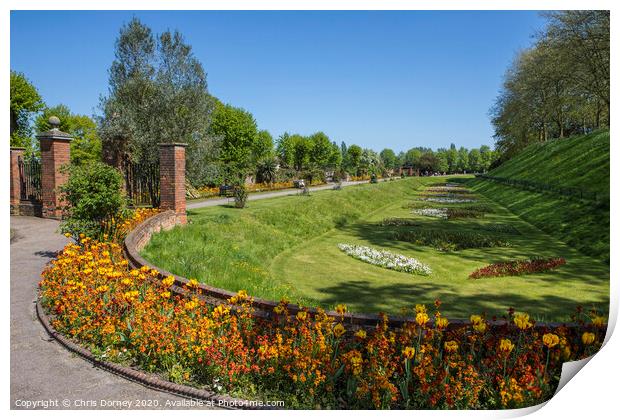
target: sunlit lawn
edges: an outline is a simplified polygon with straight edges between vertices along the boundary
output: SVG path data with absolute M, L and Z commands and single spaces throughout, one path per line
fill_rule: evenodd
M 406 205 L 417 198 L 416 188 L 423 183 L 437 182 L 441 179 L 418 178 L 372 186 L 352 187 L 358 190 L 317 192 L 311 197 L 286 197 L 255 202 L 245 210 L 220 207 L 201 209 L 190 214 L 191 225 L 156 235 L 144 254 L 147 259 L 175 273 L 231 290 L 246 289 L 261 297 L 277 299 L 283 295 L 307 305 L 331 307 L 344 302 L 355 312 L 384 312 L 398 314 L 402 308 L 411 308 L 416 302 L 431 305 L 436 298 L 442 300 L 444 314 L 453 317 L 464 317 L 484 311 L 490 316 L 504 314 L 509 307 L 528 312 L 542 320 L 567 320 L 577 305 L 606 311 L 609 293 L 609 267 L 578 252 L 523 221 L 502 207 L 481 197 L 482 201 L 492 206 L 495 211 L 481 219 L 441 220 L 412 214 Z M 394 230 L 417 228 L 479 231 L 488 235 L 500 235 L 510 242 L 510 247 L 474 249 L 446 252 L 393 239 Z M 386 249 L 415 258 L 430 266 L 434 272 L 428 276 L 406 274 L 374 266 L 354 259 L 338 249 L 337 243 L 357 244 Z M 553 272 L 511 277 L 472 280 L 467 277 L 475 269 L 493 262 L 533 256 L 564 257 L 568 263 Z M 381 226 L 380 222 L 387 217 L 415 218 L 421 225 L 396 228 Z M 492 233 L 480 230 L 480 226 L 489 223 L 512 224 L 521 234 Z M 381 193 L 367 193 L 381 187 Z M 373 202 L 378 195 L 382 196 L 380 202 Z M 360 196 L 348 197 L 352 192 Z

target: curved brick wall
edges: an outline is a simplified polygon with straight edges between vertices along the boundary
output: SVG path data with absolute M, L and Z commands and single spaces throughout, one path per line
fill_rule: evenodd
M 159 213 L 140 224 L 127 236 L 124 242 L 124 253 L 133 268 L 139 268 L 146 265 L 159 271 L 161 279 L 171 275 L 175 277 L 175 284 L 172 288 L 173 292 L 184 295 L 185 291 L 182 286 L 188 283 L 188 279 L 166 271 L 145 260 L 139 253 L 150 240 L 153 234 L 163 230 L 170 229 L 181 222 L 177 214 L 172 210 Z M 199 286 L 204 300 L 213 304 L 219 304 L 225 302 L 237 293 L 209 286 L 201 283 Z M 374 327 L 380 320 L 379 315 L 369 314 L 349 314 L 344 317 L 344 323 L 364 327 Z M 279 303 L 254 297 L 254 304 L 257 316 L 268 318 L 272 316 L 273 310 Z M 570 323 L 536 323 L 535 328 L 543 329 L 564 326 L 571 328 L 577 328 L 578 324 Z M 389 325 L 393 327 L 401 326 L 405 321 L 415 321 L 411 318 L 389 315 Z M 461 319 L 451 319 L 448 329 L 455 328 L 470 324 L 469 320 Z M 507 322 L 503 320 L 498 321 L 487 320 L 490 327 L 507 327 Z M 291 314 L 295 314 L 302 308 L 291 304 L 288 309 Z M 341 316 L 333 311 L 327 311 L 328 315 L 337 319 Z M 313 316 L 317 312 L 315 308 L 304 309 Z

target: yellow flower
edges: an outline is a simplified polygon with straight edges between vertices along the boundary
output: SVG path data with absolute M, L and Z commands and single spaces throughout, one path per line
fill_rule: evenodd
M 418 312 L 416 316 L 416 323 L 421 326 L 425 325 L 429 320 L 429 317 L 427 313 L 425 312 Z
M 601 316 L 597 316 L 593 318 L 592 323 L 595 327 L 600 328 L 604 325 L 605 325 L 606 321 L 607 321 L 605 317 Z
M 542 339 L 545 346 L 549 348 L 551 348 L 557 345 L 560 341 L 559 337 L 555 334 L 551 333 L 546 333 L 548 334 L 544 334 Z
M 175 281 L 174 275 L 173 277 L 172 275 L 167 277 L 162 280 L 162 284 L 166 287 L 169 287 L 173 285 Z
M 280 305 L 278 305 L 273 309 L 274 313 L 279 314 L 281 314 L 284 310 L 284 308 Z
M 307 312 L 303 311 L 301 311 L 297 313 L 296 317 L 298 321 L 305 321 L 307 317 Z
M 403 356 L 407 359 L 412 360 L 415 355 L 415 348 L 411 347 L 405 347 L 405 348 L 402 352 Z
M 170 298 L 171 294 L 169 291 L 165 291 L 160 294 L 160 296 L 167 299 L 168 298 Z
M 595 334 L 590 332 L 584 332 L 582 336 L 582 341 L 584 345 L 589 345 L 593 343 L 595 339 Z
M 71 236 L 71 234 L 67 232 L 67 233 L 64 234 L 65 237 L 70 238 Z
M 343 315 L 347 312 L 347 306 L 343 304 L 338 304 L 335 308 L 335 310 L 338 314 Z
M 97 292 L 101 293 L 105 292 L 110 289 L 109 288 L 107 285 L 101 285 L 103 286 L 99 286 L 96 290 Z
M 229 313 L 229 309 L 223 305 L 222 304 L 213 309 L 213 313 L 214 317 L 218 318 L 219 317 L 225 315 Z
M 477 332 L 482 334 L 483 333 L 485 332 L 487 328 L 487 324 L 483 321 L 473 325 L 473 329 Z
M 442 317 L 438 316 L 437 318 L 436 316 L 435 324 L 438 329 L 444 329 L 448 326 L 449 322 L 447 318 Z
M 194 288 L 198 287 L 199 282 L 195 279 L 190 279 L 187 285 L 190 288 Z
M 513 350 L 515 346 L 511 341 L 510 339 L 501 339 L 499 344 L 499 348 L 501 352 L 509 353 Z
M 248 298 L 248 294 L 246 290 L 239 290 L 237 294 L 237 297 L 240 299 L 244 300 Z
M 367 335 L 366 331 L 362 329 L 359 329 L 355 334 L 355 336 L 361 339 L 365 339 Z
M 478 315 L 471 315 L 470 318 L 470 322 L 475 325 L 476 324 L 481 323 L 483 320 L 482 316 Z
M 186 310 L 191 310 L 195 308 L 199 305 L 199 303 L 197 299 L 193 299 L 187 302 L 186 302 L 184 306 Z
M 452 353 L 457 351 L 458 349 L 458 343 L 455 341 L 448 341 L 444 343 L 444 348 L 448 353 Z
M 416 304 L 415 307 L 415 311 L 417 314 L 422 313 L 426 313 L 427 310 L 425 305 L 423 304 Z
M 529 321 L 529 315 L 525 313 L 516 313 L 514 316 L 514 322 L 517 327 L 522 330 L 525 330 L 532 327 L 533 323 Z
M 341 337 L 346 331 L 345 327 L 340 323 L 339 323 L 334 327 L 333 332 L 336 337 Z

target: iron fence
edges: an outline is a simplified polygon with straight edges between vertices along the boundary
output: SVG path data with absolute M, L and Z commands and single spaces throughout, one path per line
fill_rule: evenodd
M 159 207 L 160 201 L 160 176 L 158 164 L 147 164 L 139 162 L 134 162 L 127 158 L 124 161 L 124 168 L 125 188 L 128 200 L 132 206 L 146 206 Z
M 41 201 L 41 164 L 39 160 L 33 157 L 27 160 L 22 159 L 22 157 L 18 157 L 18 164 L 20 183 L 20 200 L 25 201 Z
M 532 191 L 549 193 L 560 196 L 575 198 L 596 203 L 600 205 L 609 204 L 609 195 L 602 194 L 575 187 L 571 187 L 558 184 L 553 184 L 521 179 L 498 177 L 492 176 L 485 174 L 477 174 L 476 177 L 478 177 L 518 188 L 532 190 Z

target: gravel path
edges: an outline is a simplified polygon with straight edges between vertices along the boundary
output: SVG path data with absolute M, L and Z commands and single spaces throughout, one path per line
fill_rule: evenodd
M 192 402 L 183 398 L 150 389 L 94 367 L 93 365 L 69 352 L 58 343 L 50 339 L 37 319 L 35 312 L 36 287 L 40 279 L 40 274 L 47 263 L 66 243 L 66 238 L 57 233 L 58 221 L 29 217 L 11 217 L 11 229 L 15 232 L 10 244 L 11 271 L 10 369 L 11 378 L 10 389 L 11 409 L 36 408 L 58 409 L 145 408 L 198 408 L 187 406 Z M 137 401 L 142 401 L 150 406 L 137 407 Z
M 281 191 L 275 191 L 263 193 L 253 193 L 248 195 L 248 201 L 258 200 L 277 197 L 293 195 L 299 194 L 301 190 L 297 189 L 289 189 Z M 210 199 L 199 201 L 192 201 L 188 202 L 186 208 L 189 209 L 193 209 L 223 205 L 233 202 L 233 198 L 222 198 L 220 199 Z M 310 192 L 330 189 L 334 188 L 335 183 L 318 186 L 309 188 Z M 352 181 L 350 182 L 342 182 L 343 187 L 367 183 L 370 181 Z

